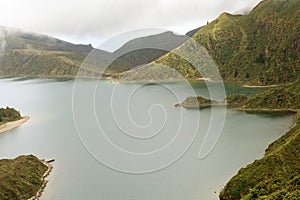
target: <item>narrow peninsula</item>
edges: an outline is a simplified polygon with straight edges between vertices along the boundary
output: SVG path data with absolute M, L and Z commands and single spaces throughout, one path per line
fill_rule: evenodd
M 29 117 L 27 116 L 22 117 L 19 111 L 18 111 L 13 108 L 5 107 L 7 108 L 0 108 L 0 134 L 11 130 L 16 128 L 20 126 L 27 121 L 28 121 Z
M 23 155 L 13 159 L 4 159 L 0 160 L 0 200 L 10 200 L 14 199 L 15 200 L 36 199 L 40 196 L 43 189 L 46 183 L 45 178 L 49 173 L 52 167 L 46 162 L 40 160 L 36 157 L 32 155 Z
M 296 113 L 300 108 L 300 79 L 290 84 L 282 87 L 272 88 L 262 93 L 256 94 L 249 96 L 245 94 L 231 94 L 227 95 L 225 99 L 221 101 L 210 100 L 200 96 L 194 96 L 188 97 L 182 102 L 174 105 L 175 107 L 179 107 L 199 109 L 207 108 L 213 106 L 227 106 L 230 108 L 234 108 L 240 111 L 253 112 L 259 113 L 280 112 L 291 112 Z
M 293 127 L 283 136 L 269 145 L 265 152 L 264 157 L 239 170 L 237 174 L 228 182 L 219 195 L 220 200 L 241 200 L 264 199 L 268 200 L 279 199 L 299 199 L 300 195 L 300 108 L 300 79 L 295 82 L 285 86 L 272 88 L 262 93 L 256 94 L 251 96 L 247 96 L 242 94 L 230 94 L 221 102 L 217 102 L 201 97 L 189 97 L 181 103 L 176 105 L 182 107 L 200 109 L 216 105 L 226 104 L 240 111 L 260 113 L 285 112 L 292 112 L 296 113 Z
M 41 160 L 36 157 L 32 155 L 23 155 L 13 159 L 0 159 L 0 200 L 24 200 L 26 199 L 31 200 L 35 200 L 39 198 L 43 190 L 46 185 L 47 181 L 45 179 L 49 174 L 52 168 L 52 167 L 47 161 Z M 13 108 L 8 107 L 4 108 L 0 108 L 0 133 L 6 132 L 18 127 L 27 121 L 29 118 L 28 116 L 22 117 L 19 111 L 18 111 Z

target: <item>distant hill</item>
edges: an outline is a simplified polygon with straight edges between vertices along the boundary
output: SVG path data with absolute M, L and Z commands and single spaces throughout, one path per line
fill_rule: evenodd
M 19 30 L 4 27 L 0 26 L 0 76 L 31 76 L 72 77 L 76 75 L 82 63 L 90 52 L 93 54 L 86 61 L 84 67 L 86 71 L 82 75 L 94 77 L 96 73 L 98 77 L 102 73 L 109 75 L 127 71 L 139 65 L 145 64 L 153 61 L 170 50 L 178 46 L 187 40 L 187 37 L 175 35 L 171 32 L 167 32 L 155 35 L 135 39 L 128 42 L 119 49 L 112 53 L 94 48 L 90 45 L 74 44 L 67 42 L 48 36 L 39 34 L 23 32 Z M 105 72 L 103 71 L 112 60 L 115 61 L 109 65 Z
M 0 75 L 3 76 L 75 76 L 81 63 L 88 53 L 95 49 L 90 45 L 77 45 L 60 40 L 49 36 L 32 33 L 26 33 L 15 29 L 0 27 Z
M 131 69 L 134 67 L 149 63 L 155 60 L 175 48 L 179 46 L 188 40 L 188 37 L 180 35 L 177 35 L 172 32 L 168 31 L 160 34 L 152 35 L 144 37 L 137 38 L 130 41 L 125 44 L 113 53 L 114 56 L 118 58 L 117 60 L 110 65 L 110 69 L 113 69 L 114 71 L 123 72 Z M 128 63 L 121 66 L 117 64 L 117 62 L 122 63 Z
M 300 75 L 300 0 L 262 0 L 249 14 L 241 15 L 232 15 L 228 13 L 223 13 L 215 20 L 199 30 L 193 35 L 193 39 L 205 47 L 217 65 L 223 78 L 228 81 L 240 81 L 255 85 L 263 85 L 289 83 L 295 81 Z M 168 53 L 148 65 L 151 69 L 159 69 L 159 67 L 152 67 L 156 64 L 168 66 L 178 71 L 188 78 L 197 78 L 201 76 L 194 68 L 191 64 L 173 53 Z M 176 50 L 187 53 L 192 52 L 193 46 L 188 46 L 184 44 Z M 159 79 L 160 73 L 158 71 L 149 73 L 148 79 Z M 145 80 L 145 75 L 136 70 L 131 75 L 127 74 L 128 76 L 135 77 L 143 76 Z M 152 75 L 159 74 L 158 78 Z
M 0 27 L 0 47 L 4 50 L 0 50 L 0 76 L 75 76 L 82 62 L 90 51 L 94 54 L 86 65 L 87 72 L 83 73 L 89 76 L 93 76 L 94 71 L 117 77 L 124 74 L 127 76 L 124 80 L 173 80 L 182 77 L 189 79 L 195 79 L 203 77 L 194 67 L 200 67 L 210 71 L 209 66 L 216 64 L 224 80 L 229 81 L 240 81 L 252 85 L 264 85 L 283 84 L 295 81 L 300 75 L 300 0 L 264 0 L 246 15 L 232 15 L 228 13 L 223 13 L 215 20 L 205 26 L 187 33 L 196 41 L 204 47 L 208 52 L 203 51 L 201 56 L 192 53 L 195 46 L 189 41 L 185 42 L 188 36 L 178 36 L 170 32 L 140 38 L 130 41 L 113 53 L 95 49 L 90 45 L 76 45 L 43 35 L 33 34 L 7 30 L 6 28 Z M 197 66 L 193 66 L 185 59 L 177 55 L 178 51 L 195 59 L 199 59 Z M 104 72 L 105 63 L 109 65 L 108 69 Z M 175 52 L 166 53 L 173 48 Z M 113 63 L 107 62 L 115 60 Z
M 6 51 L 13 50 L 22 49 L 35 50 L 58 51 L 63 51 L 81 53 L 88 53 L 94 49 L 91 44 L 87 45 L 83 45 L 81 44 L 77 45 L 54 38 L 46 35 L 31 33 L 22 32 L 22 31 L 16 29 L 8 28 L 1 26 L 0 27 L 0 33 L 5 41 L 4 48 L 1 50 L 8 50 Z
M 201 26 L 203 27 L 199 27 L 192 30 L 186 33 L 187 36 L 191 37 L 195 34 L 202 28 L 205 26 Z

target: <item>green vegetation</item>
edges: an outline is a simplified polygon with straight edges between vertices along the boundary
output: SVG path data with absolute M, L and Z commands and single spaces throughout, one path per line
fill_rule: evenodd
M 217 19 L 200 29 L 193 35 L 193 39 L 205 47 L 217 65 L 223 78 L 228 81 L 240 81 L 254 85 L 265 85 L 289 83 L 298 79 L 300 72 L 300 22 L 299 18 L 300 14 L 300 0 L 264 0 L 248 14 L 244 15 L 233 15 L 226 13 L 221 14 Z M 186 78 L 198 78 L 199 74 L 191 64 L 181 57 L 171 52 L 156 60 L 155 63 L 163 64 L 177 70 Z M 186 43 L 175 50 L 187 54 L 194 51 L 194 46 Z M 149 79 L 158 79 L 154 74 L 161 74 L 157 70 Z M 206 55 L 201 60 L 207 60 Z M 138 77 L 142 72 L 133 76 Z
M 300 124 L 300 111 L 298 111 L 295 118 L 295 122 Z
M 241 199 L 245 200 L 264 199 L 266 200 L 299 199 L 300 195 L 300 135 L 299 112 L 297 115 L 298 120 L 298 124 L 283 136 L 270 145 L 267 149 L 265 155 L 262 159 L 258 160 L 244 168 L 240 169 L 238 173 L 230 180 L 220 194 L 220 200 L 236 200 Z
M 267 92 L 262 94 L 255 95 L 251 97 L 250 98 L 244 106 L 241 107 L 244 109 L 296 109 L 300 108 L 300 94 L 296 94 L 279 88 L 277 89 L 271 89 Z
M 247 95 L 243 94 L 230 94 L 226 96 L 226 100 L 227 104 L 232 105 L 238 106 L 244 104 L 248 99 Z
M 5 107 L 7 108 L 0 108 L 0 124 L 4 123 L 18 120 L 22 118 L 19 111 L 17 111 L 13 108 Z
M 213 100 L 207 99 L 200 96 L 192 97 L 194 96 L 188 97 L 181 103 L 174 106 L 176 107 L 195 108 L 201 108 L 199 109 L 210 107 L 214 105 L 215 106 L 219 105 L 220 106 L 227 105 L 231 107 L 237 107 L 241 105 L 247 101 L 248 97 L 244 94 L 231 94 L 226 96 L 225 100 L 224 100 L 220 102 Z
M 253 95 L 249 97 L 243 94 L 231 94 L 226 97 L 226 101 L 229 106 L 238 107 L 242 106 L 243 109 L 258 110 L 269 110 L 273 111 L 278 109 L 283 110 L 298 110 L 298 111 L 295 117 L 295 126 L 283 136 L 268 146 L 264 157 L 241 169 L 239 171 L 226 185 L 219 196 L 221 200 L 256 200 L 254 199 L 266 200 L 299 199 L 300 193 L 300 109 L 300 90 L 299 86 L 300 80 L 293 83 L 283 87 L 273 88 L 262 93 Z M 202 106 L 213 105 L 213 101 L 199 97 L 189 97 L 182 103 L 176 105 L 179 106 L 197 108 Z
M 103 73 L 103 63 L 116 57 L 122 56 L 110 65 L 105 74 L 117 78 L 121 77 L 123 81 L 140 80 L 144 81 L 151 80 L 160 80 L 197 79 L 202 77 L 211 78 L 211 66 L 216 64 L 220 71 L 222 77 L 227 81 L 238 81 L 254 85 L 261 85 L 284 84 L 292 82 L 298 79 L 300 72 L 300 19 L 300 0 L 264 0 L 247 15 L 233 15 L 226 13 L 221 14 L 217 19 L 206 25 L 189 33 L 196 42 L 203 46 L 200 55 L 192 53 L 200 49 L 190 41 L 181 44 L 187 39 L 167 33 L 136 39 L 129 42 L 120 49 L 113 53 L 97 50 L 98 58 L 85 65 L 86 72 L 81 74 L 92 77 L 99 73 Z M 82 62 L 88 53 L 95 49 L 90 45 L 76 45 L 46 36 L 24 33 L 8 34 L 5 38 L 6 46 L 4 51 L 1 51 L 0 68 L 0 76 L 75 76 Z M 164 50 L 150 48 L 153 43 L 160 43 L 169 50 L 183 44 L 166 55 Z M 145 65 L 141 68 L 131 70 L 134 66 Z M 125 77 L 121 75 L 129 70 Z M 132 52 L 121 55 L 128 50 Z M 188 60 L 196 61 L 192 64 Z M 93 71 L 97 67 L 97 73 Z
M 240 110 L 255 111 L 270 111 L 268 112 L 277 111 L 282 111 L 295 110 L 300 109 L 300 90 L 299 86 L 300 84 L 300 80 L 293 83 L 283 87 L 272 88 L 264 92 L 257 94 L 252 95 L 249 97 L 244 94 L 228 94 L 223 102 L 218 102 L 209 100 L 199 96 L 197 97 L 190 97 L 186 98 L 184 102 L 175 105 L 177 106 L 193 108 L 199 108 L 210 107 L 207 105 L 221 105 L 226 103 L 230 107 L 236 107 Z
M 211 105 L 215 102 L 208 99 L 204 98 L 200 96 L 195 97 L 191 96 L 192 97 L 187 97 L 182 103 L 174 105 L 176 106 L 174 107 L 178 107 L 193 108 L 200 108 L 200 109 L 202 108 L 211 107 Z
M 57 51 L 31 50 L 14 50 L 12 51 L 4 51 L 1 53 L 0 66 L 0 75 L 3 76 L 58 76 L 75 76 L 78 70 L 81 63 L 87 54 L 82 53 L 70 52 Z
M 12 160 L 4 159 L 0 161 L 0 200 L 21 200 L 28 199 L 34 196 L 42 186 L 43 182 L 42 178 L 44 174 L 47 170 L 47 166 L 43 164 L 40 160 L 30 154 L 29 156 L 20 156 Z
M 151 62 L 155 60 L 165 54 L 169 51 L 179 46 L 183 43 L 188 40 L 188 36 L 183 36 L 177 35 L 172 32 L 168 31 L 163 33 L 137 38 L 130 41 L 126 43 L 120 48 L 113 53 L 114 56 L 118 57 L 109 67 L 110 70 L 116 72 L 124 72 L 129 70 L 134 67 L 146 64 Z
M 0 26 L 0 30 L 4 36 L 2 42 L 4 41 L 3 46 L 5 48 L 0 50 L 0 76 L 75 76 L 79 67 L 86 56 L 94 48 L 90 45 L 77 45 L 44 35 L 30 33 L 26 33 L 16 30 L 8 30 L 4 27 Z
M 256 110 L 263 109 L 300 109 L 300 96 L 299 85 L 300 81 L 296 81 L 296 82 L 288 86 L 274 89 L 271 89 L 261 94 L 254 95 L 250 97 L 248 101 L 242 106 L 242 109 L 258 109 Z
M 171 32 L 167 32 L 155 35 L 135 39 L 127 43 L 113 53 L 95 49 L 90 45 L 77 45 L 54 38 L 48 36 L 29 33 L 25 33 L 20 31 L 9 31 L 4 27 L 0 26 L 0 30 L 4 37 L 0 44 L 5 49 L 0 49 L 0 76 L 19 76 L 42 77 L 75 77 L 82 66 L 85 71 L 79 74 L 83 76 L 99 78 L 103 72 L 104 77 L 118 77 L 119 73 L 129 70 L 136 66 L 148 63 L 167 53 L 166 50 L 170 50 L 178 46 L 187 40 L 187 37 L 175 35 Z M 144 48 L 150 45 L 159 46 L 164 50 L 152 48 Z M 89 55 L 88 60 L 84 59 Z M 83 66 L 81 64 L 85 61 Z
M 246 167 L 241 169 L 226 185 L 220 195 L 220 200 L 233 200 L 241 199 L 245 200 L 264 199 L 268 200 L 295 199 L 299 199 L 300 193 L 300 109 L 300 92 L 299 87 L 300 79 L 292 84 L 284 87 L 269 90 L 263 93 L 251 96 L 242 108 L 257 110 L 271 109 L 269 110 L 279 109 L 287 110 L 289 109 L 298 110 L 298 111 L 295 117 L 295 126 L 283 136 L 271 144 L 267 149 L 265 155 L 262 159 L 256 161 Z
M 124 72 L 130 70 L 134 67 L 141 65 L 146 64 L 150 62 L 167 53 L 167 51 L 157 49 L 153 49 L 149 48 L 150 49 L 142 49 L 131 51 L 121 56 L 110 64 L 108 68 L 108 70 L 112 71 L 116 73 Z

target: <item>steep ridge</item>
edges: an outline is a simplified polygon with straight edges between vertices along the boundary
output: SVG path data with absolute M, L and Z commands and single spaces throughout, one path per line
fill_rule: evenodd
M 217 19 L 200 29 L 193 35 L 193 39 L 205 47 L 216 64 L 223 78 L 228 81 L 239 81 L 254 85 L 262 85 L 279 84 L 293 82 L 299 77 L 300 71 L 300 0 L 262 0 L 249 14 L 243 15 L 232 15 L 228 13 L 221 14 Z M 149 64 L 148 67 L 159 64 L 163 64 L 179 71 L 184 77 L 197 78 L 201 75 L 196 71 L 192 65 L 181 57 L 171 52 L 161 57 L 154 62 Z M 193 45 L 186 49 L 186 44 L 176 49 L 189 52 L 193 50 Z M 135 71 L 134 77 L 139 77 L 138 71 Z M 150 79 L 158 79 L 155 76 Z M 150 75 L 159 73 L 157 72 Z
M 288 200 L 293 199 L 299 199 L 300 193 L 300 129 L 299 118 L 300 114 L 298 111 L 297 118 L 297 124 L 283 136 L 271 144 L 267 149 L 264 158 L 255 161 L 244 168 L 240 169 L 238 173 L 228 182 L 223 190 L 220 194 L 220 200 L 237 200 L 241 199 L 245 200 L 256 199 L 266 199 L 271 200 L 280 199 L 284 199 Z
M 168 31 L 159 34 L 142 37 L 131 40 L 118 49 L 113 54 L 117 59 L 109 66 L 109 70 L 110 69 L 117 72 L 122 72 L 127 71 L 137 66 L 149 63 L 155 60 L 175 48 L 179 46 L 185 42 L 189 39 L 189 37 L 175 34 L 172 32 Z M 121 65 L 117 63 L 123 63 Z

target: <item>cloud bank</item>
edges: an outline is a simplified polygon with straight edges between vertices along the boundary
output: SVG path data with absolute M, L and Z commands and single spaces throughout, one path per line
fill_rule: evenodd
M 255 6 L 260 0 L 157 0 L 116 0 L 112 1 L 106 0 L 86 0 L 82 1 L 66 0 L 11 0 L 1 2 L 0 25 L 15 27 L 29 31 L 53 35 L 74 42 L 100 41 L 122 32 L 142 28 L 161 28 L 176 31 L 174 32 L 184 33 L 203 24 L 216 18 L 220 13 L 225 11 L 232 13 L 245 7 L 249 8 Z

